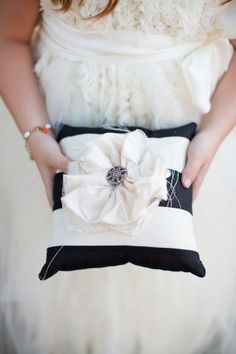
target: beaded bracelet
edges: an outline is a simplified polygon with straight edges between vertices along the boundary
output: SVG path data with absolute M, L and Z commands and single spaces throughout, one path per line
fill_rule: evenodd
M 41 126 L 36 126 L 33 128 L 24 132 L 23 134 L 23 138 L 25 145 L 26 148 L 29 154 L 31 160 L 34 160 L 29 146 L 27 142 L 27 140 L 32 134 L 33 133 L 37 131 L 40 131 L 45 134 L 48 134 L 49 130 L 50 128 L 51 130 L 51 124 L 47 123 Z
M 23 136 L 24 140 L 25 140 L 30 137 L 32 133 L 39 130 L 43 132 L 44 133 L 48 133 L 49 129 L 51 129 L 51 124 L 47 123 L 48 124 L 45 124 L 41 126 L 36 126 L 30 130 L 25 131 L 23 134 Z

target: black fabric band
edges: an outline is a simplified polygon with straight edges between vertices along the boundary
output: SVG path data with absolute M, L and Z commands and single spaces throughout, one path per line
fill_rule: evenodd
M 177 208 L 185 210 L 192 214 L 192 187 L 186 189 L 182 186 L 181 181 L 181 173 L 173 170 L 169 170 L 171 171 L 171 176 L 167 179 L 168 197 L 168 201 L 162 200 L 158 206 L 164 207 Z M 62 208 L 61 198 L 62 196 L 63 172 L 59 172 L 55 174 L 53 184 L 53 199 L 54 203 L 53 206 L 53 210 Z
M 191 140 L 195 134 L 197 125 L 194 123 L 190 123 L 183 126 L 173 129 L 150 130 L 139 126 L 125 126 L 131 131 L 138 129 L 142 130 L 149 138 L 154 137 L 158 138 L 178 136 L 187 138 L 187 139 Z M 127 133 L 126 131 L 118 130 L 114 130 L 101 127 L 86 127 L 80 126 L 82 127 L 68 125 L 64 124 L 61 128 L 58 133 L 57 138 L 58 143 L 62 139 L 66 137 L 81 134 L 103 134 L 108 132 L 121 133 Z
M 165 270 L 191 272 L 199 277 L 205 277 L 205 270 L 199 258 L 199 254 L 195 251 L 188 250 L 160 248 L 139 246 L 126 246 L 122 245 L 110 246 L 97 245 L 95 246 L 55 246 L 47 248 L 47 262 L 43 267 L 38 276 L 40 280 L 44 280 L 52 276 L 59 271 L 71 271 L 81 269 L 94 268 L 98 268 L 110 266 L 116 266 L 130 262 L 139 266 Z

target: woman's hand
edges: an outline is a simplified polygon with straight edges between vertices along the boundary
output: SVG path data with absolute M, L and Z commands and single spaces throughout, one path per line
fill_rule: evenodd
M 47 196 L 51 209 L 53 205 L 53 179 L 54 175 L 58 169 L 65 173 L 67 172 L 67 167 L 69 160 L 62 152 L 60 146 L 57 142 L 53 134 L 44 134 L 41 132 L 35 132 L 28 138 L 27 142 L 31 151 L 33 157 L 36 163 L 42 178 Z
M 211 163 L 220 144 L 220 140 L 208 131 L 201 130 L 203 131 L 198 132 L 190 143 L 187 153 L 187 160 L 186 165 L 183 171 L 181 180 L 184 187 L 189 188 L 192 184 L 193 192 L 193 200 L 196 199 L 198 193 L 201 185 Z
M 187 189 L 192 183 L 193 189 L 193 199 L 195 199 L 198 193 L 200 187 L 215 154 L 220 144 L 231 130 L 236 126 L 236 107 L 235 103 L 236 93 L 236 39 L 232 39 L 231 41 L 234 50 L 230 64 L 227 70 L 218 83 L 211 100 L 211 110 L 202 116 L 198 131 L 196 135 L 190 143 L 187 155 L 187 162 L 184 170 L 182 174 L 182 183 Z

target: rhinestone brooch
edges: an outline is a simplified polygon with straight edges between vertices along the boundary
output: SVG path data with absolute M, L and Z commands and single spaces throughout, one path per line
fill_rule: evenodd
M 123 182 L 128 174 L 127 169 L 124 167 L 120 166 L 116 166 L 112 168 L 107 172 L 106 178 L 109 184 L 113 186 L 117 186 Z

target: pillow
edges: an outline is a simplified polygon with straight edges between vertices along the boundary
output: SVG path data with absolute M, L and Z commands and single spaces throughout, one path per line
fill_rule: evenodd
M 191 123 L 173 129 L 151 130 L 135 126 L 121 127 L 77 127 L 64 124 L 57 135 L 57 139 L 64 154 L 70 158 L 67 174 L 58 170 L 55 174 L 53 184 L 52 235 L 47 248 L 46 261 L 38 276 L 40 280 L 48 279 L 59 271 L 70 271 L 82 269 L 122 265 L 128 262 L 140 266 L 163 270 L 190 272 L 199 277 L 205 277 L 205 269 L 200 259 L 194 236 L 192 208 L 192 188 L 186 189 L 181 185 L 181 173 L 185 165 L 187 148 L 196 131 L 196 123 Z

